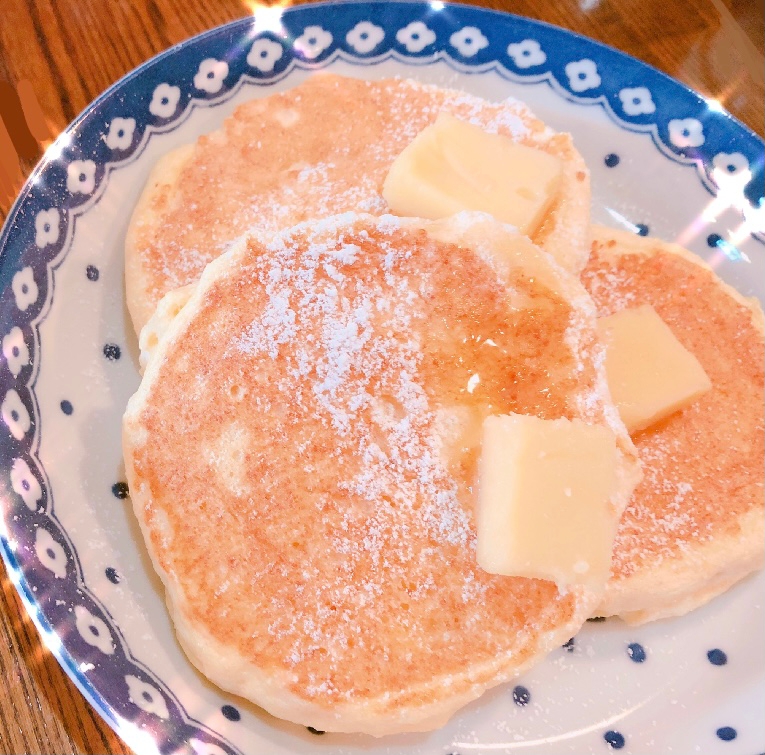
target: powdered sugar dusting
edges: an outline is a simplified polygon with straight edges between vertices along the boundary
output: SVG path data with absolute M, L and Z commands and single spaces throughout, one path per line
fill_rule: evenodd
M 134 468 L 151 470 L 157 494 L 145 511 L 151 529 L 165 516 L 168 546 L 153 555 L 202 615 L 195 619 L 230 651 L 242 672 L 280 670 L 276 685 L 322 706 L 389 699 L 393 710 L 421 705 L 423 688 L 436 697 L 463 694 L 477 682 L 466 674 L 478 664 L 513 670 L 519 659 L 538 653 L 538 633 L 573 631 L 578 611 L 588 610 L 580 594 L 561 594 L 553 584 L 492 575 L 480 570 L 475 560 L 474 491 L 477 455 L 473 435 L 484 411 L 515 411 L 560 416 L 578 379 L 570 379 L 564 337 L 568 308 L 544 287 L 518 275 L 512 281 L 531 309 L 514 310 L 502 278 L 469 244 L 438 241 L 410 220 L 349 214 L 305 223 L 278 234 L 254 233 L 208 270 L 166 347 L 175 351 L 150 373 L 153 400 L 142 416 L 150 442 L 137 451 Z M 438 414 L 464 408 L 466 435 L 457 443 L 444 437 Z M 229 461 L 219 451 L 230 435 L 247 439 Z M 182 433 L 187 454 L 179 465 L 174 440 Z M 470 394 L 465 387 L 473 374 L 481 375 Z M 221 549 L 204 547 L 212 532 Z
M 383 261 L 379 275 L 363 276 L 356 269 L 364 260 L 365 229 L 344 228 L 351 215 L 323 221 L 311 231 L 305 226 L 278 236 L 255 262 L 253 274 L 267 295 L 264 313 L 231 346 L 247 357 L 267 357 L 285 364 L 275 390 L 304 414 L 318 420 L 337 436 L 338 470 L 354 469 L 352 475 L 338 479 L 337 488 L 348 492 L 354 500 L 367 501 L 375 510 L 365 517 L 362 540 L 356 542 L 348 533 L 358 531 L 358 512 L 350 508 L 332 539 L 332 550 L 345 556 L 336 590 L 353 591 L 361 605 L 374 600 L 383 588 L 374 580 L 358 582 L 351 577 L 360 559 L 369 560 L 375 569 L 385 566 L 389 575 L 396 562 L 403 565 L 415 559 L 409 528 L 415 521 L 434 542 L 472 548 L 471 522 L 457 498 L 457 488 L 440 459 L 433 429 L 435 414 L 418 379 L 422 350 L 415 321 L 423 316 L 418 301 L 430 286 L 427 273 L 418 280 L 402 270 L 411 254 L 379 235 L 377 241 Z M 464 589 L 465 599 L 479 594 L 469 573 Z M 307 649 L 296 639 L 289 658 L 299 659 Z M 435 586 L 421 582 L 412 595 L 413 601 Z M 291 630 L 278 621 L 271 628 L 278 637 Z M 403 224 L 392 217 L 383 224 L 390 231 Z M 354 456 L 360 463 L 354 466 L 339 462 L 340 457 Z M 323 627 L 316 641 L 327 647 L 328 638 Z M 348 639 L 342 632 L 335 639 L 342 646 Z M 305 625 L 301 633 L 311 637 L 311 627 Z M 314 694 L 330 692 L 319 684 Z
M 695 483 L 681 477 L 688 451 L 687 441 L 663 437 L 659 434 L 652 438 L 645 438 L 638 444 L 644 477 L 636 494 L 631 501 L 615 541 L 615 551 L 620 573 L 625 576 L 636 572 L 650 564 L 656 566 L 715 539 L 714 527 L 721 523 L 708 520 L 706 481 L 699 479 L 699 489 L 695 490 Z
M 608 246 L 597 247 L 582 277 L 602 316 L 644 304 L 651 304 L 684 346 L 697 356 L 714 386 L 690 406 L 634 437 L 645 474 L 625 513 L 616 537 L 614 569 L 621 579 L 683 557 L 688 551 L 700 552 L 704 544 L 736 529 L 738 517 L 762 505 L 763 403 L 763 336 L 753 327 L 750 311 L 727 294 L 709 271 L 680 256 L 656 247 L 652 254 L 608 253 Z M 645 596 L 645 601 L 654 601 L 657 596 Z M 698 580 L 708 579 L 700 570 Z
M 135 223 L 136 248 L 142 265 L 147 297 L 153 305 L 168 291 L 196 281 L 207 264 L 221 254 L 230 242 L 254 227 L 274 233 L 308 219 L 325 217 L 349 210 L 380 215 L 389 210 L 381 194 L 383 182 L 393 161 L 424 127 L 433 122 L 442 110 L 488 130 L 521 141 L 544 143 L 542 124 L 519 102 L 492 103 L 465 93 L 393 78 L 376 83 L 322 74 L 315 76 L 291 91 L 243 104 L 218 132 L 202 137 L 195 146 L 189 162 L 168 188 L 158 193 L 149 217 L 137 216 Z M 320 123 L 321 127 L 286 128 L 276 115 L 287 110 L 296 114 L 301 123 Z

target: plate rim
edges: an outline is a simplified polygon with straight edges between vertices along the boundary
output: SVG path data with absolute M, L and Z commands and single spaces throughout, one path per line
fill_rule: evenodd
M 42 643 L 47 646 L 65 672 L 97 712 L 123 740 L 127 741 L 115 711 L 81 671 L 77 670 L 76 661 L 60 640 L 56 650 L 46 641 L 49 634 L 57 635 L 32 592 L 30 585 L 8 542 L 4 532 L 0 531 L 0 550 L 10 578 L 38 632 Z M 61 133 L 64 137 L 73 135 L 98 107 L 119 93 L 129 82 L 188 48 L 193 48 L 209 38 L 251 26 L 256 16 L 250 15 L 226 23 L 192 36 L 156 54 L 121 77 L 86 106 Z M 509 26 L 519 21 L 573 39 L 578 47 L 583 43 L 603 50 L 610 56 L 617 56 L 621 64 L 646 69 L 659 76 L 669 85 L 693 96 L 699 104 L 707 102 L 702 95 L 653 66 L 612 46 L 551 23 L 494 9 L 458 3 L 445 3 L 446 8 L 464 11 L 471 15 L 496 17 Z M 10 209 L 0 235 L 0 269 L 10 264 L 7 258 L 9 242 L 25 202 L 34 190 L 37 180 L 49 165 L 57 159 L 46 153 L 36 164 Z M 365 3 L 354 0 L 326 0 L 320 2 L 286 8 L 284 13 L 299 16 L 306 12 L 314 13 L 339 6 L 371 7 L 378 6 L 420 9 L 422 17 L 430 3 L 407 0 L 375 0 Z M 765 146 L 761 137 L 725 110 L 720 115 L 729 127 L 741 129 L 746 136 Z M 46 263 L 46 268 L 55 267 L 62 261 L 71 245 L 72 229 L 60 251 Z M 36 455 L 39 451 L 39 425 L 28 453 L 38 461 L 45 483 L 49 484 L 42 464 Z M 109 613 L 81 578 L 81 568 L 75 569 L 77 581 L 104 613 Z M 618 128 L 629 128 L 614 118 L 605 102 L 598 102 Z M 29 379 L 28 386 L 35 403 L 36 397 L 32 388 L 37 383 L 37 367 Z M 205 730 L 210 729 L 187 715 L 183 705 L 176 701 L 186 719 Z M 32 327 L 37 330 L 43 318 L 44 309 L 31 320 Z M 136 143 L 135 150 L 142 149 L 156 132 L 151 132 L 147 138 Z M 132 662 L 140 666 L 141 662 L 132 656 L 125 641 L 126 653 Z M 66 532 L 58 521 L 52 506 L 48 515 L 55 519 L 60 530 Z M 596 104 L 578 100 L 566 98 L 575 104 Z M 122 163 L 131 154 L 106 165 Z M 68 211 L 77 217 L 77 204 Z M 3 465 L 3 470 L 8 477 L 10 466 Z M 225 742 L 234 751 L 240 751 L 229 742 Z M 11 507 L 3 500 L 3 507 L 10 511 Z M 115 621 L 113 628 L 120 629 Z M 362 62 L 369 58 L 359 57 Z

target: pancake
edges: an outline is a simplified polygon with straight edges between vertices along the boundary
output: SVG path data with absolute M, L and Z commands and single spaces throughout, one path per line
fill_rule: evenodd
M 762 566 L 765 536 L 763 490 L 763 313 L 756 299 L 747 299 L 720 280 L 702 260 L 676 245 L 605 228 L 595 228 L 592 256 L 581 278 L 593 297 L 601 316 L 646 303 L 652 305 L 684 346 L 696 356 L 712 381 L 712 389 L 688 407 L 633 437 L 643 465 L 644 477 L 622 518 L 614 546 L 612 576 L 597 615 L 618 615 L 633 624 L 683 614 L 702 605 Z
M 123 427 L 124 455 L 132 502 L 154 564 L 165 585 L 168 607 L 187 657 L 213 682 L 260 705 L 274 715 L 320 730 L 382 734 L 433 729 L 492 685 L 508 681 L 573 636 L 601 600 L 601 592 L 578 586 L 562 592 L 551 582 L 491 575 L 477 567 L 474 506 L 478 429 L 487 413 L 523 412 L 552 419 L 564 416 L 614 428 L 621 457 L 610 505 L 621 513 L 639 476 L 634 450 L 607 393 L 592 303 L 579 281 L 526 239 L 482 214 L 465 213 L 440 223 L 348 214 L 297 226 L 271 237 L 249 234 L 209 265 L 192 291 L 158 309 L 143 382 L 128 404 Z
M 162 297 L 150 319 L 142 329 L 139 335 L 139 365 L 141 373 L 144 371 L 162 336 L 172 324 L 193 293 L 196 284 L 190 284 L 169 292 Z
M 203 270 L 228 244 L 253 227 L 275 232 L 305 220 L 351 211 L 383 214 L 389 210 L 381 195 L 383 182 L 394 159 L 441 110 L 561 158 L 564 166 L 559 196 L 533 240 L 570 269 L 579 273 L 589 253 L 589 173 L 569 134 L 555 134 L 514 99 L 496 105 L 461 92 L 395 79 L 373 82 L 316 73 L 294 89 L 242 104 L 220 129 L 166 155 L 156 164 L 132 217 L 126 239 L 126 302 L 138 334 L 165 293 L 198 280 Z

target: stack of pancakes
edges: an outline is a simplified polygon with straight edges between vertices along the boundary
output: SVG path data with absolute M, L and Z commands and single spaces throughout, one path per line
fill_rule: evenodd
M 278 716 L 323 730 L 381 734 L 434 728 L 486 689 L 510 679 L 571 637 L 589 616 L 618 614 L 633 622 L 680 613 L 706 601 L 758 566 L 762 556 L 762 314 L 689 254 L 672 246 L 598 229 L 590 256 L 589 175 L 568 134 L 554 134 L 517 101 L 491 104 L 465 94 L 398 80 L 363 82 L 322 74 L 287 92 L 245 104 L 216 132 L 165 157 L 155 168 L 133 216 L 125 248 L 128 306 L 141 341 L 145 376 L 124 417 L 124 452 L 133 503 L 183 648 L 198 668 L 221 687 L 246 697 Z M 612 577 L 605 592 L 483 572 L 475 562 L 475 493 L 480 424 L 487 415 L 514 413 L 606 425 L 616 432 L 620 454 L 617 486 L 609 503 L 622 517 L 614 551 Z M 389 216 L 380 189 L 393 159 L 441 110 L 561 158 L 564 166 L 560 195 L 532 240 L 480 213 L 465 213 L 438 222 Z M 714 389 L 691 406 L 630 439 L 609 396 L 595 317 L 650 302 L 710 375 Z

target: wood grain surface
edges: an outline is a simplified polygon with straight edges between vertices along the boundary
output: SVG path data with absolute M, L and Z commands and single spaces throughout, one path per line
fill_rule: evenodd
M 0 6 L 0 101 L 3 119 L 0 123 L 0 219 L 6 218 L 16 193 L 51 139 L 108 86 L 153 55 L 197 33 L 249 14 L 252 3 L 241 0 L 4 0 Z M 660 69 L 707 96 L 719 99 L 732 114 L 761 135 L 763 131 L 763 0 L 699 0 L 693 3 L 654 0 L 494 0 L 477 4 L 547 21 L 612 45 Z M 131 753 L 91 708 L 44 647 L 3 569 L 0 565 L 0 753 L 41 753 L 59 755 L 74 753 Z

